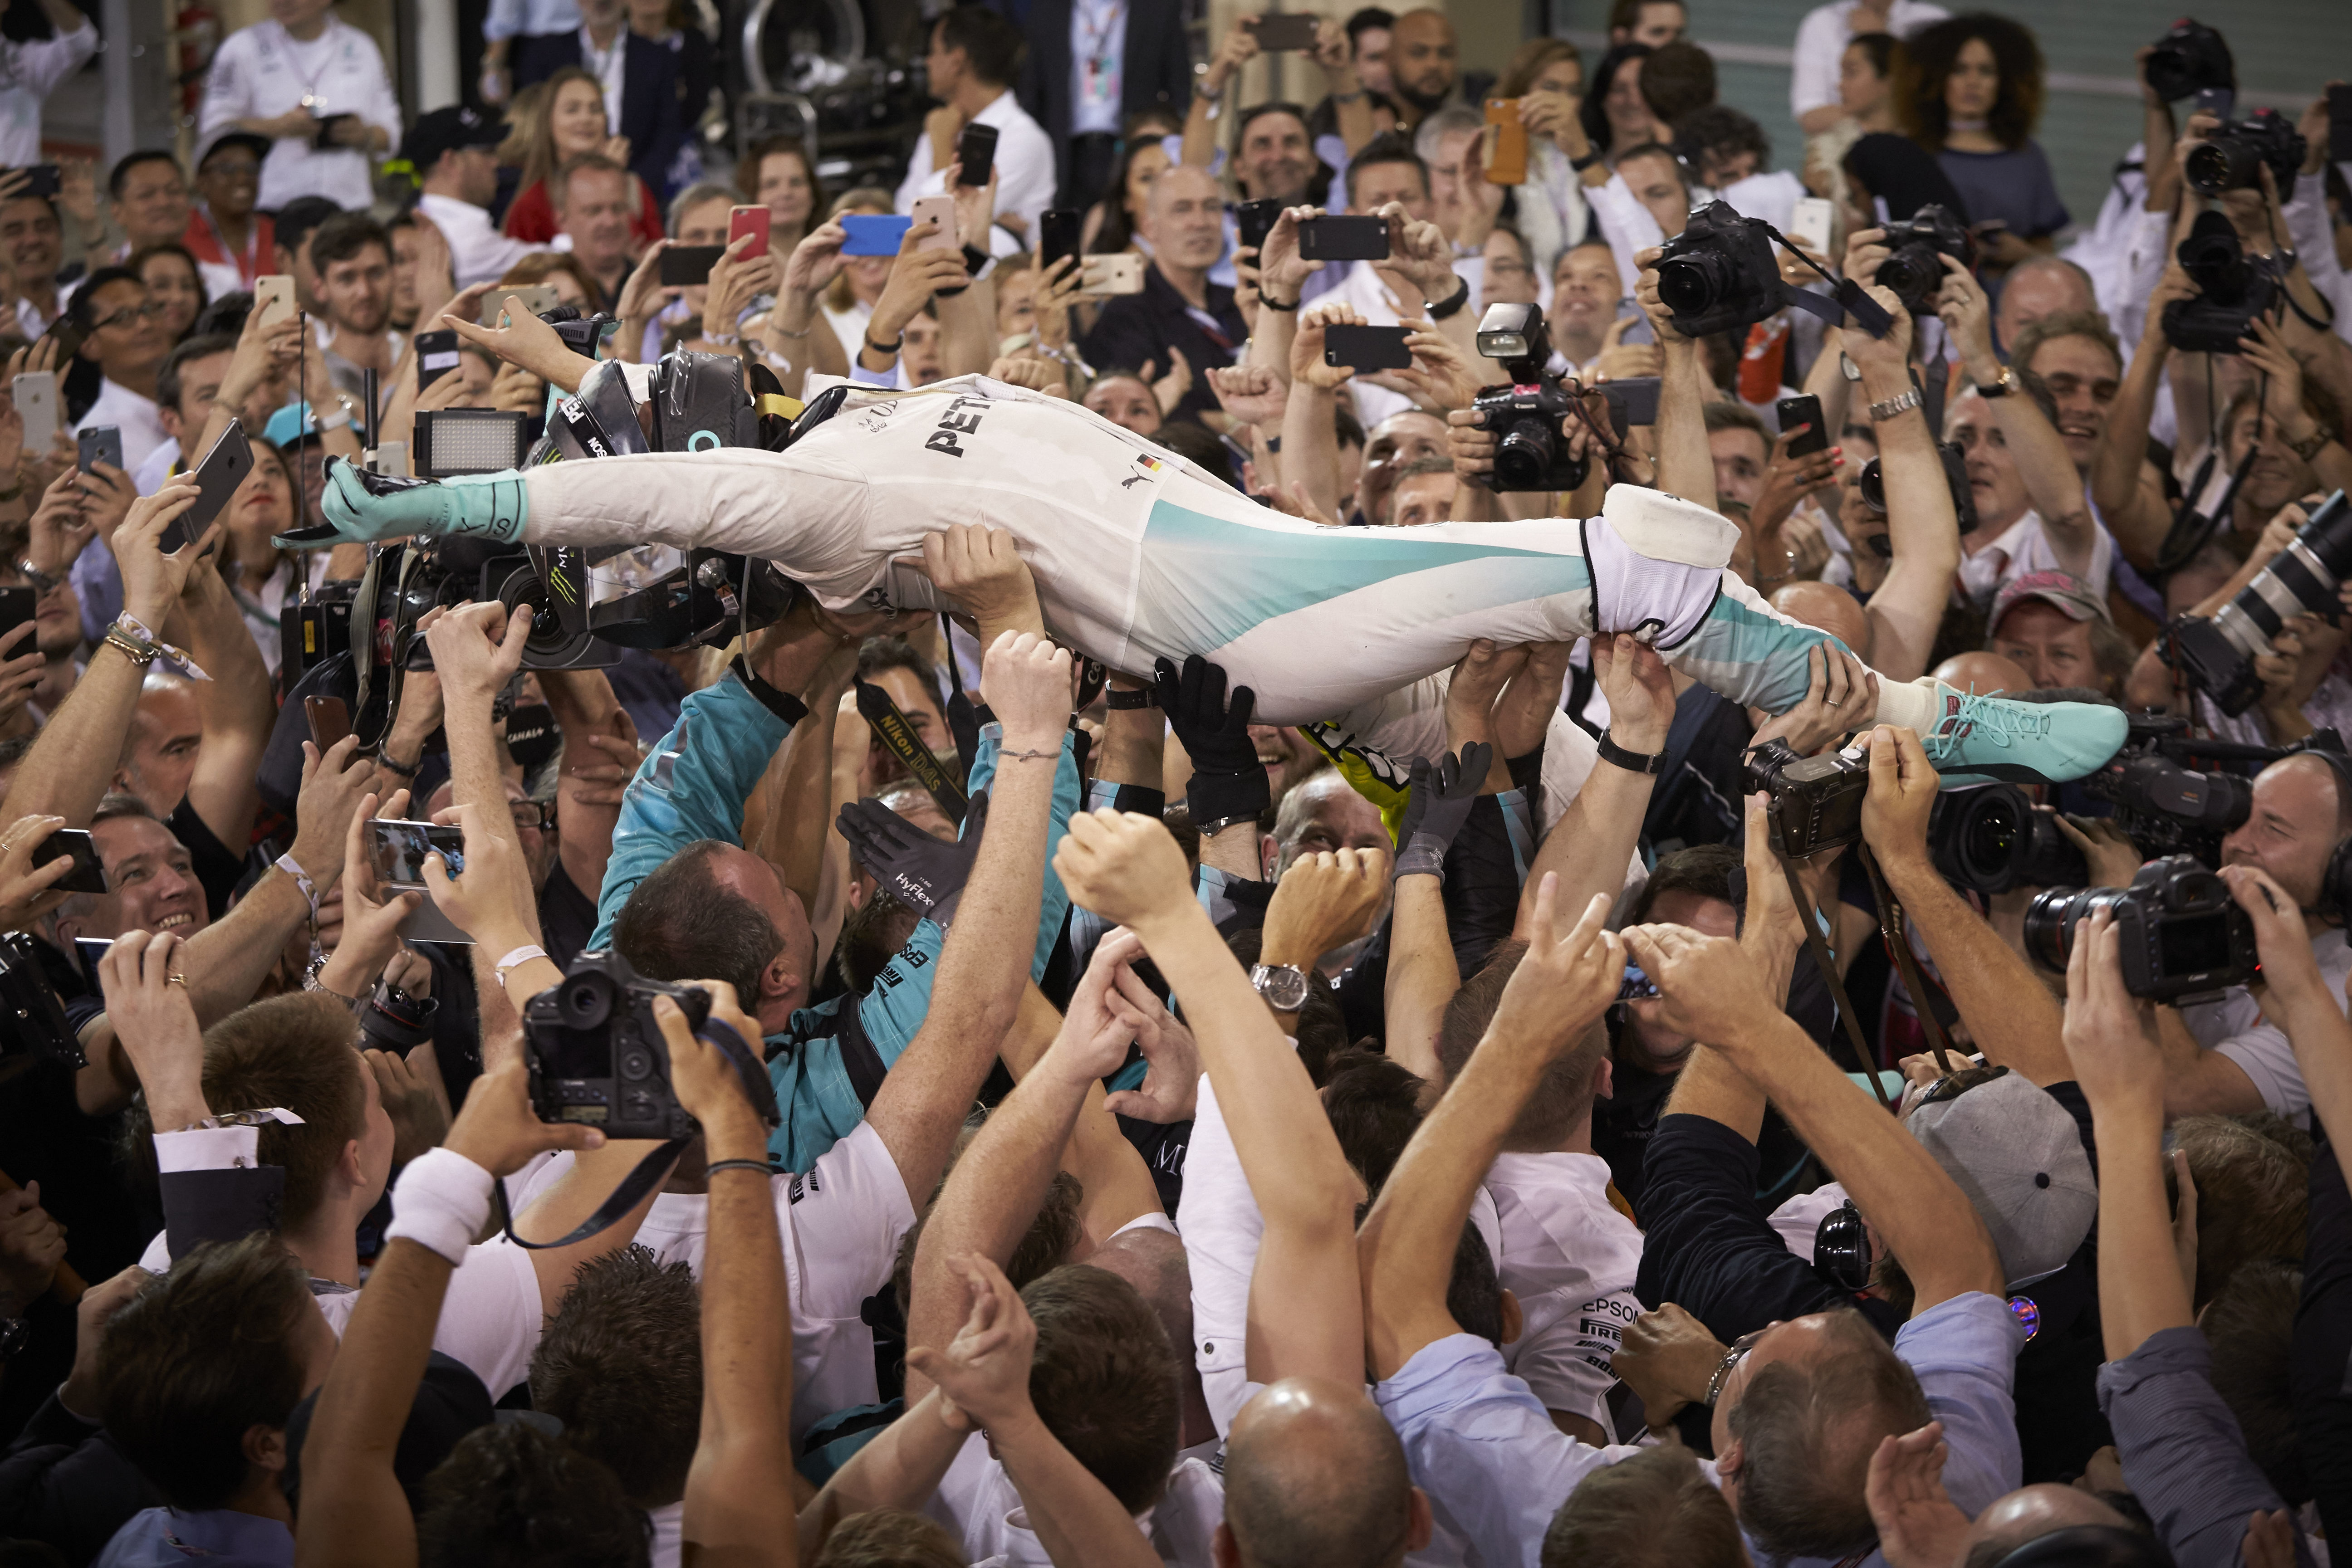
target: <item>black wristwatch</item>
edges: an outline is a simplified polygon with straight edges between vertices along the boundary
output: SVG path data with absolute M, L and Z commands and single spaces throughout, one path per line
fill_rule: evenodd
M 1570 160 L 1570 166 L 1573 172 L 1580 173 L 1602 162 L 1606 156 L 1603 152 L 1596 148 L 1590 150 L 1586 155 Z
M 1630 771 L 1654 776 L 1663 773 L 1665 753 L 1643 754 L 1631 751 L 1615 744 L 1605 730 L 1597 741 L 1597 749 L 1600 759 Z
M 1467 280 L 1457 277 L 1458 288 L 1445 300 L 1430 305 L 1426 312 L 1431 320 L 1444 320 L 1459 313 L 1470 301 L 1471 290 Z
M 1148 687 L 1134 690 L 1110 689 L 1105 693 L 1106 707 L 1111 710 L 1132 710 L 1158 708 L 1157 691 Z

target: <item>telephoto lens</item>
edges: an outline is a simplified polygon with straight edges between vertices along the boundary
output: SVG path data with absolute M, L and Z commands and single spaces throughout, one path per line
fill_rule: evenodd
M 2267 653 L 2287 619 L 2308 612 L 2334 622 L 2339 618 L 2338 585 L 2352 573 L 2352 511 L 2340 489 L 2317 509 L 2287 547 L 2211 618 L 2179 617 L 2168 628 L 2177 664 L 2229 716 L 2243 714 L 2260 694 L 2263 685 L 2253 667 L 2255 659 Z
M 2017 786 L 1999 782 L 1939 793 L 1931 810 L 1928 834 L 1931 854 L 1939 872 L 1957 886 L 1989 894 L 2006 893 L 2019 887 L 2075 886 L 2087 880 L 2089 873 L 2084 854 L 2060 830 L 2054 814 L 2037 810 Z
M 2260 971 L 2252 920 L 2235 902 L 2226 883 L 2189 855 L 2176 855 L 2146 862 L 2127 888 L 2053 888 L 2032 900 L 2023 920 L 2023 943 L 2029 954 L 2046 967 L 2063 974 L 2084 920 L 2100 907 L 2110 909 L 2118 930 L 2121 966 L 2127 992 L 2143 999 L 2164 1002 L 2248 983 Z

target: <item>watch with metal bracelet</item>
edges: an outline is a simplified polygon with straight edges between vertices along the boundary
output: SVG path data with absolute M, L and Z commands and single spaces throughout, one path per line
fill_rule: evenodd
M 1285 1013 L 1297 1012 L 1302 1008 L 1308 995 L 1308 979 L 1304 970 L 1295 966 L 1257 964 L 1252 967 L 1249 976 L 1252 986 L 1271 1008 Z

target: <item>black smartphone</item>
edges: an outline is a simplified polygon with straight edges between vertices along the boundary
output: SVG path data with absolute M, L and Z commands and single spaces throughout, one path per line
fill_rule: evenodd
M 1660 379 L 1655 377 L 1622 378 L 1604 383 L 1601 388 L 1608 403 L 1615 431 L 1621 438 L 1633 426 L 1655 424 L 1660 392 Z
M 13 649 L 6 649 L 6 641 L 18 626 L 36 622 L 40 591 L 31 587 L 0 587 L 0 660 L 16 657 L 33 651 L 30 639 Z
M 1078 208 L 1048 208 L 1040 214 L 1039 262 L 1041 268 L 1049 271 L 1061 258 L 1078 256 L 1085 213 Z
M 457 333 L 453 330 L 421 331 L 415 336 L 415 350 L 418 356 L 419 391 L 425 390 L 459 368 L 461 353 Z
M 61 191 L 61 171 L 58 165 L 52 163 L 42 163 L 27 167 L 22 171 L 28 175 L 28 183 L 19 195 L 56 198 Z
M 77 435 L 79 471 L 85 474 L 91 473 L 94 463 L 102 462 L 120 471 L 123 468 L 124 455 L 123 443 L 119 426 L 97 426 L 79 431 Z
M 424 864 L 431 853 L 438 852 L 445 856 L 447 873 L 454 877 L 464 873 L 463 829 L 412 821 L 372 819 L 366 823 L 372 866 L 380 883 L 401 889 L 424 889 Z
M 1253 31 L 1257 47 L 1264 51 L 1290 51 L 1311 50 L 1316 47 L 1320 17 L 1313 12 L 1282 12 L 1264 15 L 1256 19 Z
M 2327 89 L 2330 121 L 2330 161 L 2339 162 L 2352 162 L 2352 85 L 2335 85 Z
M 672 246 L 664 249 L 658 263 L 659 282 L 666 287 L 694 287 L 707 284 L 714 263 L 723 255 L 725 247 L 718 245 Z
M 961 166 L 959 184 L 971 188 L 984 187 L 990 181 L 998 138 L 997 130 L 992 126 L 972 122 L 963 129 L 957 141 L 957 157 Z
M 70 857 L 75 862 L 74 869 L 58 882 L 51 884 L 51 891 L 102 894 L 109 891 L 92 834 L 85 830 L 59 829 L 52 833 L 34 853 L 32 864 L 38 867 L 63 857 Z
M 1307 219 L 1298 225 L 1299 255 L 1302 259 L 1318 261 L 1386 260 L 1391 254 L 1387 219 L 1375 215 L 1328 214 Z
M 334 140 L 338 130 L 347 122 L 356 122 L 360 117 L 352 112 L 314 117 L 313 148 L 324 151 L 341 150 L 341 145 Z
M 202 534 L 243 484 L 255 464 L 250 444 L 239 421 L 232 419 L 199 464 L 194 475 L 200 491 L 189 509 L 166 527 L 158 542 L 161 553 L 171 555 Z
M 1780 399 L 1777 405 L 1780 430 L 1785 435 L 1801 423 L 1810 427 L 1789 440 L 1785 455 L 1795 457 L 1810 455 L 1825 450 L 1829 444 L 1819 398 L 1807 394 Z
M 1263 198 L 1236 204 L 1234 209 L 1239 246 L 1262 250 L 1265 239 L 1283 210 L 1283 204 L 1276 198 Z
M 112 946 L 112 939 L 101 938 L 76 937 L 74 942 L 80 968 L 92 995 L 102 995 L 103 986 L 99 966 Z
M 1413 361 L 1406 345 L 1409 328 L 1365 325 L 1334 324 L 1326 328 L 1324 362 L 1328 366 L 1351 368 L 1356 373 L 1409 368 Z

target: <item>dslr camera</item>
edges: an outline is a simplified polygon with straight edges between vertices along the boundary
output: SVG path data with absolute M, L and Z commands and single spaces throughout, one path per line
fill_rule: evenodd
M 2174 660 L 2194 685 L 2204 691 L 2227 716 L 2241 715 L 2260 695 L 2261 685 L 2252 662 L 2269 652 L 2286 618 L 2307 612 L 2335 622 L 2339 619 L 2338 584 L 2352 573 L 2352 511 L 2340 489 L 2314 512 L 2288 548 L 2272 559 L 2250 583 L 2210 618 L 2176 617 L 2166 638 Z
M 1720 199 L 1692 212 L 1682 233 L 1666 240 L 1656 265 L 1660 301 L 1672 312 L 1673 326 L 1685 335 L 1695 338 L 1749 326 L 1776 313 L 1788 302 L 1767 224 L 1743 216 Z
M 1933 312 L 1933 302 L 1948 275 L 1938 258 L 1948 256 L 1965 265 L 1970 262 L 1973 247 L 1969 231 L 1941 204 L 1928 204 L 1919 207 L 1909 220 L 1887 223 L 1885 230 L 1891 254 L 1879 265 L 1875 281 L 1892 290 L 1914 317 Z
M 1499 361 L 1510 382 L 1481 389 L 1471 406 L 1481 415 L 1480 425 L 1498 437 L 1490 486 L 1496 493 L 1577 489 L 1589 475 L 1589 459 L 1565 454 L 1565 421 L 1580 416 L 1561 379 L 1546 373 L 1552 352 L 1540 308 L 1532 304 L 1497 304 L 1487 308 L 1475 337 L 1481 355 Z
M 700 988 L 643 979 L 616 953 L 592 951 L 579 955 L 560 983 L 529 1000 L 522 1017 L 532 1107 L 541 1121 L 578 1123 L 600 1127 L 611 1138 L 679 1139 L 694 1136 L 698 1126 L 676 1098 L 667 1041 L 653 1011 L 656 998 L 667 996 L 677 1005 L 695 1034 L 726 1051 L 737 1070 L 747 1099 L 771 1129 L 781 1123 L 773 1085 L 754 1047 L 725 1024 L 709 1019 L 709 993 Z
M 1863 809 L 1870 780 L 1867 757 L 1845 748 L 1815 758 L 1801 758 L 1784 743 L 1774 739 L 1756 747 L 1746 763 L 1747 790 L 1764 790 L 1769 797 L 1768 810 L 1772 849 L 1793 860 L 1861 841 Z
M 1963 450 L 1956 442 L 1938 441 L 1937 447 L 1957 517 L 1958 532 L 1963 535 L 1973 533 L 1980 527 Z M 1864 504 L 1875 515 L 1885 516 L 1888 512 L 1881 457 L 1874 456 L 1865 464 L 1858 478 L 1859 496 Z M 1885 559 L 1893 558 L 1891 536 L 1872 535 L 1868 542 Z
M 2234 354 L 2242 352 L 2240 340 L 2251 333 L 2255 319 L 2272 310 L 2279 288 L 2270 258 L 2248 256 L 2227 216 L 2210 210 L 2200 214 L 2176 250 L 2176 257 L 2200 291 L 2198 296 L 2167 303 L 2161 320 L 2167 340 L 2178 350 Z
M 87 1065 L 86 1056 L 54 989 L 43 971 L 35 937 L 20 931 L 0 932 L 0 1060 L 23 1051 L 77 1071 Z
M 2151 90 L 2168 102 L 2176 102 L 2207 91 L 2234 92 L 2234 61 L 2220 32 L 2186 17 L 2156 42 L 2145 65 L 2145 78 Z
M 2261 166 L 2269 165 L 2283 199 L 2290 194 L 2308 146 L 2294 122 L 2274 110 L 2259 110 L 2242 120 L 2224 124 L 2189 153 L 2183 162 L 2183 175 L 2189 187 L 2210 197 L 2235 189 L 2259 189 Z
M 2161 1002 L 2248 983 L 2258 970 L 2257 945 L 2251 918 L 2235 903 L 2226 883 L 2188 855 L 2172 855 L 2144 863 L 2127 888 L 2054 888 L 2035 897 L 2023 918 L 2023 940 L 2028 952 L 2047 968 L 2063 973 L 2081 921 L 2099 907 L 2110 909 L 2120 935 L 2121 962 L 2126 990 L 2137 998 Z

